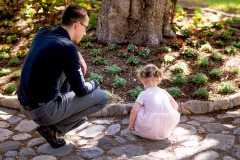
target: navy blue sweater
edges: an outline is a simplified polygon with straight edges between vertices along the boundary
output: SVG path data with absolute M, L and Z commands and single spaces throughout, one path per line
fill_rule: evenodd
M 65 74 L 68 82 L 71 88 L 77 96 L 82 96 L 86 95 L 98 87 L 98 82 L 94 80 L 89 82 L 85 82 L 83 75 L 81 70 L 79 57 L 76 46 L 72 41 L 68 33 L 65 29 L 60 26 L 58 26 L 52 30 L 43 28 L 38 31 L 32 43 L 26 58 L 21 72 L 21 76 L 17 94 L 21 105 L 25 106 L 37 103 L 49 101 L 57 96 L 61 96 L 61 89 L 59 86 L 60 78 L 63 72 Z

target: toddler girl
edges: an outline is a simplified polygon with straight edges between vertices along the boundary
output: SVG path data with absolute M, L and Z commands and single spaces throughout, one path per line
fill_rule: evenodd
M 173 129 L 178 124 L 180 119 L 180 115 L 178 111 L 178 105 L 169 93 L 165 90 L 158 87 L 158 84 L 160 84 L 162 76 L 162 72 L 153 64 L 147 64 L 143 70 L 139 72 L 138 77 L 144 86 L 145 90 L 141 92 L 137 98 L 130 115 L 130 119 L 129 130 L 135 134 L 144 138 L 155 140 L 161 140 L 166 138 L 170 136 Z

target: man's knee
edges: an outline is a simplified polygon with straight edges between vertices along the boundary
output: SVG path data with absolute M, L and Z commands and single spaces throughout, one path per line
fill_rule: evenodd
M 103 109 L 108 103 L 108 98 L 107 93 L 103 90 L 99 90 L 99 91 L 100 96 L 99 94 L 100 98 L 101 102 L 100 100 L 100 105 Z

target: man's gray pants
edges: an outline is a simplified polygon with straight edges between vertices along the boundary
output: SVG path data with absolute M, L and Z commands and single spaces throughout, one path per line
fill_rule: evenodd
M 48 126 L 52 125 L 56 127 L 63 135 L 70 131 L 71 130 L 77 128 L 81 123 L 82 118 L 86 116 L 94 113 L 100 110 L 105 107 L 108 102 L 108 98 L 106 92 L 102 90 L 98 89 L 96 89 L 87 95 L 82 97 L 76 96 L 74 92 L 68 92 L 48 102 L 42 106 L 33 110 L 29 111 L 24 109 L 20 107 L 22 113 L 28 117 L 30 119 L 31 119 L 41 126 Z

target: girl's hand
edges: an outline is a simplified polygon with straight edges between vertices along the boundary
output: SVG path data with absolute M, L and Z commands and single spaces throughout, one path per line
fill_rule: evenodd
M 135 131 L 135 129 L 134 125 L 129 124 L 129 130 L 131 131 Z

